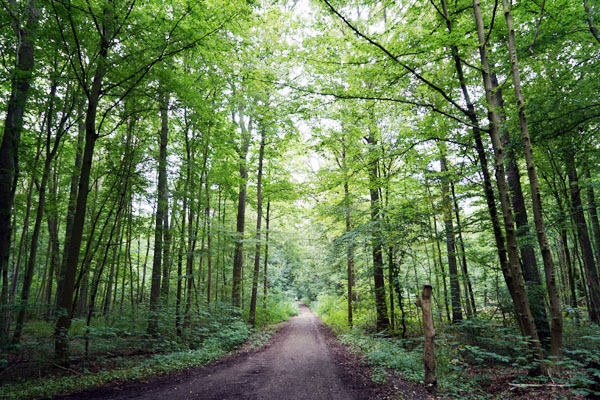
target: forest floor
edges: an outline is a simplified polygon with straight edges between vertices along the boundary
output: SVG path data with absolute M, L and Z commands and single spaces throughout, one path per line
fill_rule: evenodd
M 329 328 L 302 303 L 299 315 L 290 319 L 271 339 L 266 345 L 258 349 L 247 349 L 225 358 L 206 368 L 197 368 L 165 376 L 87 390 L 82 392 L 56 398 L 66 399 L 166 399 L 172 400 L 185 399 L 277 399 L 302 400 L 319 399 L 343 400 L 358 399 L 427 399 L 432 398 L 424 388 L 407 382 L 398 377 L 383 384 L 375 384 L 371 378 L 371 372 L 359 354 L 349 352 L 336 338 Z

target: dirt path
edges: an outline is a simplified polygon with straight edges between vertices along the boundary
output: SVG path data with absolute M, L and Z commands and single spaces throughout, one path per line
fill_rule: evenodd
M 368 376 L 364 366 L 359 366 L 323 325 L 321 321 L 305 305 L 300 305 L 300 315 L 289 320 L 286 324 L 264 348 L 256 352 L 234 357 L 207 368 L 191 370 L 186 373 L 158 378 L 147 382 L 128 383 L 121 386 L 95 389 L 69 396 L 66 398 L 105 399 L 166 399 L 170 400 L 191 399 L 216 399 L 307 400 L 327 399 L 336 400 L 389 398 L 390 393 L 381 394 L 381 388 L 374 385 Z M 418 397 L 406 396 L 412 398 L 424 398 L 411 390 Z

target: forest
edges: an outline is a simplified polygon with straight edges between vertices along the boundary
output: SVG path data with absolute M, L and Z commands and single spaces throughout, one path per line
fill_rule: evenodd
M 132 393 L 148 385 L 167 391 L 167 376 L 214 375 L 229 363 L 251 363 L 249 357 L 286 354 L 288 339 L 311 324 L 328 348 L 304 346 L 292 365 L 282 364 L 282 374 L 302 374 L 301 361 L 324 353 L 322 384 L 315 380 L 313 392 L 262 392 L 259 386 L 222 395 L 217 382 L 211 394 L 174 398 L 322 399 L 387 398 L 527 399 L 600 398 L 600 133 L 600 3 L 593 0 L 248 0 L 0 0 L 0 398 L 120 398 L 111 387 L 133 381 Z M 420 297 L 430 288 L 436 352 L 428 348 L 427 313 Z M 365 394 L 349 383 L 358 373 L 372 392 Z M 435 358 L 435 379 L 428 375 L 423 353 Z M 247 379 L 260 383 L 264 374 L 258 370 Z M 320 385 L 340 392 L 324 395 Z

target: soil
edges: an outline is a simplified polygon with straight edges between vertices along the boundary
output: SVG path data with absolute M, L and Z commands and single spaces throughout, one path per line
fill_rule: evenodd
M 396 378 L 382 385 L 375 384 L 371 378 L 371 372 L 359 355 L 348 351 L 335 337 L 333 333 L 304 305 L 300 304 L 300 314 L 287 322 L 266 345 L 256 350 L 248 350 L 222 360 L 208 367 L 195 369 L 147 380 L 130 382 L 114 386 L 97 388 L 57 398 L 64 399 L 164 399 L 172 400 L 189 399 L 221 400 L 228 399 L 296 400 L 405 399 L 425 399 L 432 398 L 424 388 Z

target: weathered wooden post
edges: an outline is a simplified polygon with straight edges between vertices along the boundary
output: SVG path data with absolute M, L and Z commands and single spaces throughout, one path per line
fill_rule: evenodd
M 424 285 L 422 291 L 422 299 L 416 301 L 417 306 L 421 307 L 423 312 L 423 323 L 425 340 L 424 349 L 425 384 L 427 385 L 428 390 L 434 390 L 437 384 L 435 373 L 435 331 L 433 321 L 431 298 L 432 296 L 432 286 L 428 285 Z

